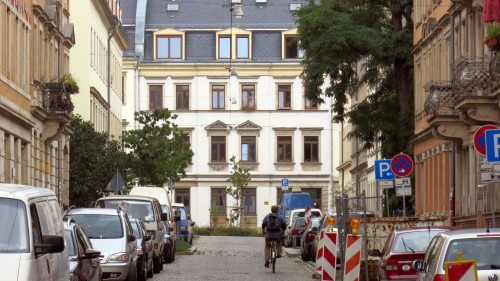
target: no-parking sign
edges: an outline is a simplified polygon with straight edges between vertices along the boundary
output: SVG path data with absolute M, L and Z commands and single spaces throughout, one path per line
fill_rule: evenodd
M 394 156 L 391 161 L 391 168 L 395 175 L 400 177 L 404 177 L 408 175 L 412 172 L 413 168 L 413 162 L 411 158 L 408 155 L 404 154 L 399 154 L 395 156 Z

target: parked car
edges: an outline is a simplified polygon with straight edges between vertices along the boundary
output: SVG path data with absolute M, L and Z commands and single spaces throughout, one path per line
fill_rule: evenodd
M 144 222 L 147 230 L 153 241 L 154 246 L 153 269 L 154 273 L 159 273 L 163 268 L 164 235 L 165 230 L 164 225 L 168 218 L 167 214 L 163 213 L 158 199 L 154 197 L 135 195 L 115 195 L 99 198 L 96 202 L 96 207 L 105 208 L 116 209 L 119 207 L 126 211 L 129 216 L 140 219 Z
M 312 252 L 312 244 L 314 239 L 316 235 L 316 233 L 320 225 L 320 222 L 321 218 L 317 217 L 313 218 L 312 218 L 310 222 L 302 234 L 300 243 L 301 247 L 301 256 L 302 260 L 307 261 L 311 260 L 315 261 L 316 258 L 315 253 Z
M 0 248 L 1 280 L 30 281 L 47 280 L 56 281 L 67 281 L 69 277 L 68 255 L 64 245 L 64 229 L 57 197 L 51 189 L 14 184 L 0 183 L 0 223 L 2 230 L 0 237 Z
M 167 227 L 169 226 L 165 225 L 165 229 L 164 240 L 165 246 L 163 254 L 165 263 L 170 263 L 174 261 L 175 261 L 176 244 L 175 239 L 173 233 L 173 229 Z
M 178 238 L 179 236 L 182 241 L 188 242 L 192 244 L 194 236 L 193 225 L 194 227 L 195 223 L 191 221 L 190 215 L 187 214 L 183 203 L 172 203 L 172 205 L 174 209 L 174 215 L 176 216 L 180 216 L 179 225 L 179 227 L 177 232 Z
M 475 260 L 477 265 L 477 275 L 479 281 L 496 280 L 500 277 L 500 228 L 488 229 L 483 228 L 479 229 L 469 229 L 441 232 L 432 239 L 428 247 L 423 260 L 417 260 L 413 262 L 413 267 L 418 273 L 418 280 L 423 281 L 445 281 L 445 263 L 449 262 L 458 261 L 457 254 L 461 252 L 463 260 Z
M 73 219 L 80 225 L 88 236 L 94 247 L 101 251 L 102 256 L 100 262 L 103 273 L 103 279 L 120 280 L 135 281 L 137 278 L 137 242 L 131 224 L 127 215 L 122 209 L 82 208 L 80 209 L 69 209 L 64 216 L 65 220 Z
M 299 246 L 302 233 L 304 231 L 305 227 L 305 218 L 303 217 L 298 217 L 294 219 L 292 219 L 292 224 L 287 226 L 287 227 L 284 233 L 284 246 L 286 247 L 295 246 Z
M 132 218 L 130 220 L 134 234 L 137 240 L 137 253 L 138 257 L 137 264 L 137 270 L 138 280 L 143 281 L 149 278 L 153 277 L 153 258 L 154 254 L 153 247 L 153 242 L 144 224 L 141 220 Z
M 293 209 L 304 209 L 308 207 L 313 208 L 314 204 L 311 197 L 309 193 L 303 192 L 293 192 L 289 193 L 285 193 L 282 198 L 280 203 L 279 208 L 278 214 L 282 216 L 287 222 L 290 221 L 290 214 Z
M 416 280 L 417 276 L 417 272 L 412 267 L 413 260 L 423 259 L 428 246 L 432 238 L 439 233 L 455 229 L 452 227 L 412 227 L 414 228 L 394 229 L 388 238 L 382 251 L 375 249 L 369 252 L 370 256 L 380 257 L 377 268 L 378 280 Z
M 69 219 L 64 224 L 64 230 L 66 242 L 66 248 L 68 253 L 69 259 L 70 276 L 69 280 L 72 281 L 84 280 L 91 281 L 102 281 L 102 271 L 100 263 L 100 258 L 101 252 L 95 249 L 88 237 L 80 225 L 77 224 L 73 219 Z

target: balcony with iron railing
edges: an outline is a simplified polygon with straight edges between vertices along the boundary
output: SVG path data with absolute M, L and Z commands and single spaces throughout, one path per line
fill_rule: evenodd
M 492 81 L 490 73 L 490 58 L 486 57 L 460 57 L 455 62 L 455 68 L 451 87 L 454 94 L 460 97 L 490 95 L 491 91 Z
M 424 109 L 425 113 L 429 114 L 444 115 L 456 115 L 460 112 L 455 109 L 455 104 L 457 100 L 457 96 L 452 92 L 451 83 L 450 81 L 431 81 L 424 86 L 425 90 L 428 94 L 424 104 Z

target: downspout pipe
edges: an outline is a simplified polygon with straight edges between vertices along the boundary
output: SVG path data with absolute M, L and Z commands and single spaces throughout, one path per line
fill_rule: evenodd
M 107 42 L 107 96 L 108 106 L 107 127 L 108 135 L 110 139 L 112 138 L 111 131 L 111 39 L 113 38 L 120 23 L 119 19 L 115 16 L 113 16 L 114 20 L 113 26 L 109 29 L 108 30 L 108 34 L 109 34 Z
M 455 177 L 456 155 L 456 144 L 454 141 L 452 144 L 451 158 L 450 173 L 450 206 L 450 210 L 449 217 L 451 225 L 455 225 L 454 219 L 455 213 Z M 454 70 L 455 51 L 454 47 L 455 41 L 455 16 L 453 12 L 450 15 L 450 24 L 451 28 L 450 33 L 450 48 L 449 52 L 450 56 L 450 78 L 454 77 Z

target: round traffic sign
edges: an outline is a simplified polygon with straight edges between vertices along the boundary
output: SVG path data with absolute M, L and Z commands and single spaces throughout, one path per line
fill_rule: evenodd
M 413 168 L 413 162 L 411 158 L 408 155 L 404 154 L 401 154 L 394 156 L 391 161 L 391 168 L 393 172 L 396 176 L 403 177 L 408 175 L 412 172 Z
M 474 145 L 476 149 L 480 154 L 485 155 L 486 155 L 486 148 L 485 131 L 488 130 L 498 129 L 498 127 L 494 125 L 485 125 L 477 129 L 474 135 Z

